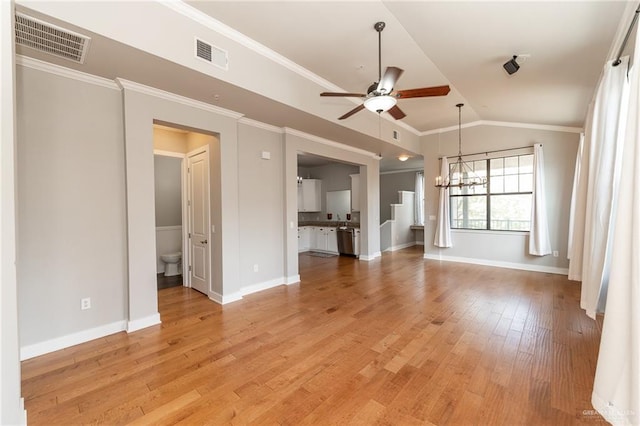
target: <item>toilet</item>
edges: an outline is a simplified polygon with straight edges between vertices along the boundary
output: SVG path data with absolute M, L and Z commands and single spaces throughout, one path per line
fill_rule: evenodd
M 165 269 L 164 276 L 173 276 L 182 274 L 181 267 L 181 258 L 182 252 L 177 252 L 173 253 L 165 254 L 161 255 L 160 258 L 165 264 Z

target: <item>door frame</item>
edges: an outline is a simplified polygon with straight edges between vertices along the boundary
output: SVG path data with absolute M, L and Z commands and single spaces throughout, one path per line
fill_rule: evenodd
M 183 167 L 183 217 L 186 217 L 187 226 L 183 230 L 183 248 L 187 248 L 183 251 L 183 277 L 184 286 L 191 288 L 191 275 L 188 269 L 191 265 L 191 247 L 189 239 L 189 232 L 192 226 L 188 200 L 189 183 L 188 170 L 189 157 L 199 154 L 204 153 L 207 158 L 207 173 L 206 177 L 207 187 L 207 234 L 209 243 L 207 244 L 208 252 L 206 258 L 207 278 L 206 276 L 207 297 L 210 297 L 212 290 L 212 248 L 213 244 L 211 232 L 211 164 L 208 145 L 204 145 L 189 152 L 184 154 Z M 185 269 L 187 269 L 187 275 L 184 274 Z M 188 253 L 185 257 L 184 252 Z

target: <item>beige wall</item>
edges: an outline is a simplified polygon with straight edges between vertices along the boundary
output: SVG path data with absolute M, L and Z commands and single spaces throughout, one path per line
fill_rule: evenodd
M 154 150 L 173 152 L 182 154 L 186 154 L 189 151 L 188 146 L 188 134 L 164 129 L 153 126 L 153 144 Z

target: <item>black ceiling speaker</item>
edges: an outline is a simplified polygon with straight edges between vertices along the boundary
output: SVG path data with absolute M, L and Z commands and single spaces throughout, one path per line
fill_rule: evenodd
M 518 71 L 520 67 L 516 60 L 518 55 L 514 55 L 513 58 L 506 62 L 503 66 L 509 75 L 511 75 Z

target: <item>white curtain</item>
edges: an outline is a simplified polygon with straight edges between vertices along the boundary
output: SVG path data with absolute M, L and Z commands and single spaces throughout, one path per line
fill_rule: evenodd
M 611 242 L 611 264 L 605 314 L 592 398 L 593 406 L 612 424 L 640 424 L 640 130 L 638 122 L 640 111 L 640 88 L 637 64 L 629 73 L 630 87 L 622 147 L 622 158 L 619 189 L 620 195 L 614 217 L 615 228 Z M 634 57 L 640 60 L 640 31 L 637 31 Z
M 450 225 L 449 198 L 449 188 L 440 188 L 437 223 L 435 234 L 434 243 L 435 246 L 444 248 L 447 247 L 452 247 L 452 243 Z M 441 167 L 441 171 L 440 175 L 443 179 L 445 184 L 449 182 L 449 165 L 446 157 L 442 157 Z
M 415 179 L 415 190 L 414 213 L 414 223 L 418 225 L 424 225 L 424 172 L 417 172 Z
M 574 229 L 574 233 L 582 232 L 582 244 L 572 244 L 574 251 L 582 249 L 582 257 L 571 258 L 571 262 L 582 260 L 580 277 L 582 281 L 581 294 L 581 306 L 591 318 L 595 318 L 596 312 L 603 312 L 606 301 L 606 291 L 609 280 L 609 266 L 611 259 L 611 243 L 615 222 L 613 216 L 617 199 L 621 161 L 622 147 L 629 91 L 627 76 L 628 66 L 628 58 L 622 58 L 622 63 L 614 68 L 611 61 L 606 64 L 593 104 L 590 126 L 586 134 L 583 149 L 583 162 L 580 167 L 581 173 L 578 189 L 584 191 L 580 203 L 584 203 L 584 220 L 581 229 Z
M 574 186 L 572 192 L 571 208 L 573 209 L 573 217 L 571 223 L 572 228 L 568 231 L 572 238 L 569 244 L 570 249 L 567 253 L 570 260 L 568 275 L 569 280 L 582 281 L 584 234 L 588 176 L 590 147 L 592 139 L 591 134 L 593 119 L 593 103 L 590 103 L 585 123 L 585 131 L 579 149 L 580 161 L 575 172 L 579 175 L 574 177 Z
M 539 256 L 543 256 L 551 254 L 551 245 L 549 236 L 546 207 L 545 186 L 544 163 L 543 149 L 541 144 L 534 144 L 533 169 L 533 178 L 534 182 L 533 186 L 530 233 L 529 238 L 529 254 Z
M 576 156 L 573 184 L 571 202 L 570 208 L 568 240 L 568 245 L 567 258 L 572 260 L 573 252 L 573 235 L 576 210 L 576 201 L 578 185 L 580 174 L 584 140 L 584 133 L 581 132 L 578 149 Z M 568 279 L 572 279 L 570 275 Z

